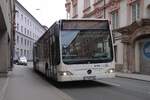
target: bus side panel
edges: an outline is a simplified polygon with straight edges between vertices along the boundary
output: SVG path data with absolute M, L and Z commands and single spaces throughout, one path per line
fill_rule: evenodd
M 51 65 L 52 69 L 52 75 L 53 79 L 57 80 L 57 67 L 56 66 L 60 64 L 60 52 L 59 39 L 59 25 L 57 24 L 54 28 L 53 32 L 54 32 L 52 36 L 51 50 L 52 57 L 51 55 L 52 63 Z
M 59 58 L 60 59 L 59 53 L 60 55 L 59 51 L 60 53 L 59 46 L 59 36 L 58 38 L 59 34 L 59 26 L 60 25 L 56 24 L 52 26 L 48 32 L 49 36 L 45 37 L 44 40 L 45 41 L 44 44 L 45 45 L 44 48 L 45 48 L 44 51 L 44 57 L 43 61 L 44 60 L 46 65 L 48 66 L 46 67 L 45 68 L 45 74 L 46 76 L 51 78 L 55 80 L 57 80 L 57 71 L 56 67 L 59 63 L 60 62 Z

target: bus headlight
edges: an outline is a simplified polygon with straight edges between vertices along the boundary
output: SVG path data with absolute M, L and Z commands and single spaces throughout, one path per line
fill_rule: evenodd
M 115 71 L 115 69 L 113 68 L 109 69 L 104 73 L 114 73 Z
M 67 74 L 67 72 L 63 72 L 63 76 L 66 76 Z
M 72 75 L 74 75 L 69 71 L 59 71 L 59 75 L 63 76 Z

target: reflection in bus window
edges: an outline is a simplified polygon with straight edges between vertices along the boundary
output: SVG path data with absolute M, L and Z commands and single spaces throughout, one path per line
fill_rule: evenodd
M 73 30 L 64 30 L 66 31 L 62 31 L 61 37 L 63 38 L 61 39 L 62 45 L 62 54 L 64 63 L 70 64 L 71 63 L 79 63 L 79 62 L 83 63 L 88 62 L 95 63 L 101 61 L 108 61 L 112 60 L 112 54 L 111 56 L 112 51 L 110 35 L 109 31 L 101 30 L 96 30 L 92 31 L 88 30 L 79 30 L 81 31 Z

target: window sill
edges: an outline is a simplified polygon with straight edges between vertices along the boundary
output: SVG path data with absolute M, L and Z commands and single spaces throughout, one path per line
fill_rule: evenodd
M 77 18 L 78 16 L 78 14 L 76 14 L 71 18 Z
M 95 6 L 96 6 L 102 2 L 104 0 L 101 0 L 96 2 L 92 5 Z
M 84 13 L 90 10 L 91 7 L 90 6 L 86 8 L 83 10 L 83 14 Z

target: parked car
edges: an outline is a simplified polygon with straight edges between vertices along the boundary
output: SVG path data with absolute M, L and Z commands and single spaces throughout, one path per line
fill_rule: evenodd
M 27 65 L 27 60 L 25 56 L 22 56 L 21 58 L 20 56 L 17 62 L 18 65 Z
M 12 61 L 14 62 L 12 63 L 17 64 L 18 63 L 18 59 L 16 59 Z

